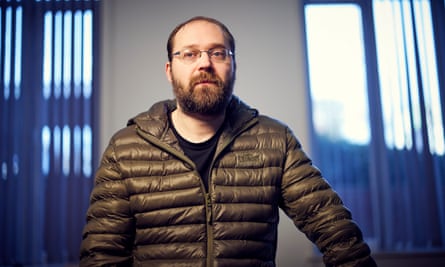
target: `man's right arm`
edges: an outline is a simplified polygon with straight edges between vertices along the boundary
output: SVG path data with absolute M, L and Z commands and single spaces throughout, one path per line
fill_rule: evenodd
M 129 201 L 125 183 L 121 177 L 121 173 L 117 167 L 113 145 L 110 144 L 104 153 L 100 166 L 95 176 L 95 184 L 90 196 L 90 205 L 87 212 L 87 222 L 83 231 L 80 253 L 80 266 L 84 267 L 89 266 L 131 266 L 131 251 L 134 234 L 134 222 L 130 214 Z

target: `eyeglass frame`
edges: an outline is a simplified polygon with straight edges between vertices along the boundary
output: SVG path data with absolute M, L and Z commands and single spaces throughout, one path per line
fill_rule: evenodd
M 202 57 L 202 52 L 206 52 L 212 62 L 221 63 L 225 62 L 228 56 L 229 57 L 233 57 L 234 53 L 229 49 L 224 47 L 216 47 L 206 50 L 201 50 L 193 48 L 186 48 L 173 53 L 172 52 L 172 56 L 179 56 L 184 53 L 184 51 L 190 50 L 190 52 L 197 52 L 200 54 L 196 58 L 192 60 L 188 60 L 183 57 L 178 57 L 179 60 L 188 64 L 191 64 L 195 62 Z M 215 50 L 219 50 L 218 49 L 225 51 L 224 59 L 220 61 L 218 60 L 214 61 L 214 55 L 210 54 Z

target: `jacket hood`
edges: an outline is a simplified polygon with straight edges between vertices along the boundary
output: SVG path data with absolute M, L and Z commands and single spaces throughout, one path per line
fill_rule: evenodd
M 170 127 L 168 117 L 171 112 L 176 109 L 176 100 L 165 100 L 156 103 L 148 110 L 139 114 L 128 121 L 127 126 L 136 125 L 141 130 L 160 139 L 167 132 Z M 235 96 L 233 96 L 227 108 L 224 128 L 227 128 L 222 132 L 230 133 L 230 135 L 234 134 L 239 131 L 258 116 L 258 111 L 250 107 Z

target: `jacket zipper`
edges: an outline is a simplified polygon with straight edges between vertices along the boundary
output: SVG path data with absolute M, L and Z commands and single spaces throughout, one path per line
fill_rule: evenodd
M 213 265 L 213 234 L 212 225 L 213 221 L 212 216 L 213 218 L 212 206 L 212 202 L 210 193 L 206 193 L 205 195 L 206 207 L 206 217 L 207 241 L 207 262 L 206 266 L 208 267 L 212 267 Z

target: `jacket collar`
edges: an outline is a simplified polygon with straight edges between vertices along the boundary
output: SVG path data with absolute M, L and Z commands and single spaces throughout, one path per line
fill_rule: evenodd
M 128 121 L 127 125 L 136 125 L 140 130 L 168 143 L 173 142 L 172 137 L 174 140 L 171 130 L 171 126 L 168 117 L 171 112 L 176 109 L 176 100 L 166 100 L 154 104 L 148 111 L 141 113 Z M 251 108 L 237 97 L 233 95 L 227 109 L 227 116 L 224 124 L 223 135 L 228 136 L 226 135 L 232 136 L 236 135 L 253 120 L 258 116 L 258 110 Z

